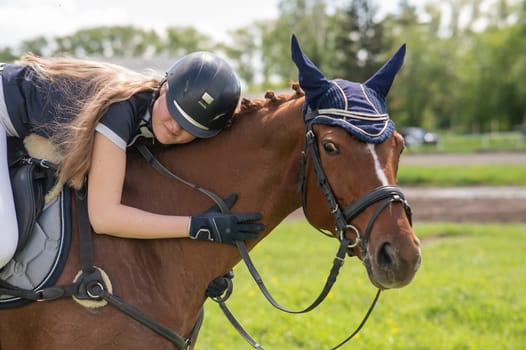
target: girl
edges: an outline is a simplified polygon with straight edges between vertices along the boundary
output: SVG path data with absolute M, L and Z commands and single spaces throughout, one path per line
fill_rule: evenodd
M 42 59 L 28 54 L 15 64 L 0 64 L 0 267 L 4 266 L 14 255 L 18 239 L 18 232 L 7 165 L 6 136 L 23 138 L 33 133 L 49 138 L 64 152 L 64 160 L 60 165 L 58 180 L 79 189 L 88 176 L 88 210 L 90 222 L 95 232 L 128 238 L 169 238 L 186 237 L 233 244 L 234 240 L 256 239 L 265 226 L 250 222 L 261 218 L 260 214 L 235 214 L 207 213 L 194 217 L 160 215 L 124 205 L 120 202 L 125 174 L 126 150 L 139 137 L 154 138 L 163 145 L 187 143 L 197 138 L 207 138 L 217 135 L 231 119 L 240 97 L 240 82 L 227 62 L 215 55 L 205 52 L 196 52 L 181 58 L 167 72 L 163 79 L 136 73 L 115 65 L 67 58 Z

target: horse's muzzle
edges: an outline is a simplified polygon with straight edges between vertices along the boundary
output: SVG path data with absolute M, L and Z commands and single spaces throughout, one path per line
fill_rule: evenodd
M 415 238 L 409 242 L 405 242 L 402 247 L 400 243 L 396 244 L 387 240 L 373 247 L 369 247 L 366 255 L 362 258 L 367 270 L 371 281 L 376 287 L 384 289 L 397 288 L 403 287 L 411 282 L 420 266 L 422 260 L 419 240 Z

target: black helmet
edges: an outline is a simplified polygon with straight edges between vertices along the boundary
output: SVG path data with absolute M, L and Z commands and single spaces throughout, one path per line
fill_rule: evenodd
M 240 82 L 230 65 L 223 59 L 209 52 L 195 52 L 181 58 L 170 67 L 166 74 L 167 89 L 166 94 L 167 108 L 172 116 L 186 131 L 199 138 L 207 138 L 217 135 L 230 120 L 238 104 L 240 96 Z

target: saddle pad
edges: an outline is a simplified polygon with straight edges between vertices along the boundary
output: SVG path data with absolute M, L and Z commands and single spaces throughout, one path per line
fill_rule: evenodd
M 37 290 L 54 285 L 63 270 L 69 250 L 71 238 L 71 191 L 65 186 L 56 198 L 46 205 L 38 219 L 25 247 L 16 253 L 14 257 L 5 267 L 0 270 L 0 278 L 10 284 L 23 289 Z M 5 295 L 0 295 L 0 309 L 13 308 L 32 302 L 21 298 Z

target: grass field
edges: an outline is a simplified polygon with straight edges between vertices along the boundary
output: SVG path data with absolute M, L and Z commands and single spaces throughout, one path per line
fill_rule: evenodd
M 466 153 L 486 151 L 522 151 L 526 150 L 526 134 L 516 131 L 513 132 L 501 132 L 477 134 L 457 134 L 449 132 L 443 132 L 439 133 L 440 141 L 437 145 L 427 145 L 408 147 L 407 152 L 431 152 L 460 153 Z
M 481 185 L 494 186 L 511 185 L 522 186 L 526 186 L 526 164 L 522 165 L 506 165 L 505 171 L 501 165 L 492 165 L 476 164 L 478 165 L 455 166 L 439 165 L 433 166 L 425 165 L 405 165 L 400 167 L 398 175 L 398 184 L 403 185 L 451 186 Z
M 408 287 L 383 293 L 365 328 L 342 349 L 523 349 L 526 338 L 526 265 L 524 255 L 526 248 L 526 224 L 499 224 L 489 225 L 467 224 L 437 224 L 418 224 L 415 229 L 420 238 L 424 238 L 423 253 L 423 264 L 414 281 Z M 267 349 L 329 349 L 340 342 L 358 325 L 372 300 L 376 291 L 371 285 L 364 269 L 356 258 L 348 258 L 328 299 L 317 309 L 305 315 L 288 315 L 276 310 L 264 299 L 242 263 L 235 268 L 234 292 L 227 304 L 248 332 Z M 304 222 L 285 222 L 251 253 L 268 287 L 279 302 L 291 308 L 298 309 L 305 307 L 317 296 L 326 278 L 337 246 L 336 241 L 322 236 Z M 205 320 L 196 349 L 251 349 L 250 345 L 237 334 L 213 301 L 207 301 Z

